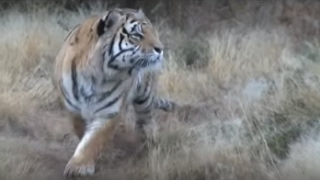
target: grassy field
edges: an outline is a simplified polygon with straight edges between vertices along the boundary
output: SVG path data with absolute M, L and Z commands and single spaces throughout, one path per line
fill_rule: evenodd
M 159 92 L 164 96 L 172 98 L 183 106 L 175 112 L 170 114 L 159 111 L 148 127 L 148 139 L 142 153 L 136 153 L 142 143 L 135 139 L 133 128 L 133 119 L 124 119 L 115 136 L 112 147 L 103 154 L 99 160 L 97 173 L 91 179 L 151 179 L 160 180 L 179 179 L 253 180 L 280 179 L 320 179 L 320 141 L 319 137 L 320 119 L 320 57 L 318 35 L 311 30 L 319 26 L 319 18 L 314 14 L 299 14 L 301 10 L 292 10 L 285 19 L 288 24 L 274 20 L 274 16 L 259 20 L 259 24 L 252 23 L 252 16 L 263 17 L 256 14 L 244 14 L 234 21 L 222 22 L 206 32 L 195 37 L 191 37 L 183 30 L 173 29 L 160 20 L 155 23 L 167 48 L 165 65 L 160 78 Z M 36 9 L 30 12 L 22 12 L 13 9 L 4 12 L 0 18 L 0 85 L 0 180 L 41 179 L 50 180 L 63 179 L 63 171 L 78 142 L 65 115 L 65 111 L 57 104 L 57 96 L 51 83 L 53 61 L 67 32 L 62 26 L 70 28 L 91 14 L 102 12 L 102 6 L 94 10 L 71 12 L 60 10 L 52 12 L 45 9 Z

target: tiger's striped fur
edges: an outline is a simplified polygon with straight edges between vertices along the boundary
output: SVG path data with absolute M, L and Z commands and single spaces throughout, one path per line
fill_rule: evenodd
M 137 118 L 137 128 L 144 133 L 142 127 L 151 117 L 153 109 L 161 109 L 167 111 L 173 110 L 175 106 L 174 102 L 156 96 L 157 71 L 160 67 L 163 60 L 163 46 L 156 31 L 148 19 L 141 10 L 138 11 L 130 9 L 114 9 L 101 16 L 94 16 L 86 20 L 72 29 L 67 36 L 57 56 L 54 71 L 54 83 L 57 88 L 61 98 L 66 107 L 71 113 L 75 132 L 81 140 L 65 169 L 64 175 L 90 175 L 94 173 L 96 158 L 102 149 L 108 145 L 112 136 L 121 113 L 125 112 L 128 105 L 132 104 Z

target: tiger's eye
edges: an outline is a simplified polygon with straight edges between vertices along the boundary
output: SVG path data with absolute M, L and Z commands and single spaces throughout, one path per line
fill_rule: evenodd
M 140 40 L 144 37 L 140 34 L 133 34 L 129 35 L 134 39 L 136 40 Z

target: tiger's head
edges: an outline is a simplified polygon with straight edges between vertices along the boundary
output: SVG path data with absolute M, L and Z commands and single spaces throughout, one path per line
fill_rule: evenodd
M 159 38 L 158 33 L 149 20 L 144 14 L 141 9 L 137 11 L 130 9 L 115 9 L 108 12 L 100 21 L 98 25 L 98 34 L 101 38 L 102 46 L 105 42 L 104 57 L 105 61 L 104 68 L 109 68 L 119 71 L 126 71 L 130 74 L 133 72 L 137 72 L 151 70 L 156 70 L 160 68 L 163 60 L 163 45 Z

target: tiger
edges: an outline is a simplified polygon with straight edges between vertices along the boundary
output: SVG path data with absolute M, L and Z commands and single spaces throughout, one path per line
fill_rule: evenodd
M 92 15 L 72 28 L 65 38 L 60 49 L 55 58 L 53 80 L 54 85 L 56 88 L 60 99 L 69 114 L 74 133 L 80 140 L 76 147 L 63 172 L 64 176 L 80 176 L 93 175 L 96 171 L 96 166 L 97 158 L 103 149 L 109 147 L 114 133 L 122 114 L 127 112 L 128 106 L 132 105 L 135 115 L 136 122 L 135 127 L 142 137 L 146 136 L 144 127 L 152 117 L 154 110 L 160 109 L 171 113 L 178 105 L 174 101 L 157 96 L 156 88 L 158 83 L 158 76 L 164 60 L 164 46 L 159 37 L 159 33 L 145 14 L 142 9 L 118 8 L 114 8 L 98 15 Z

